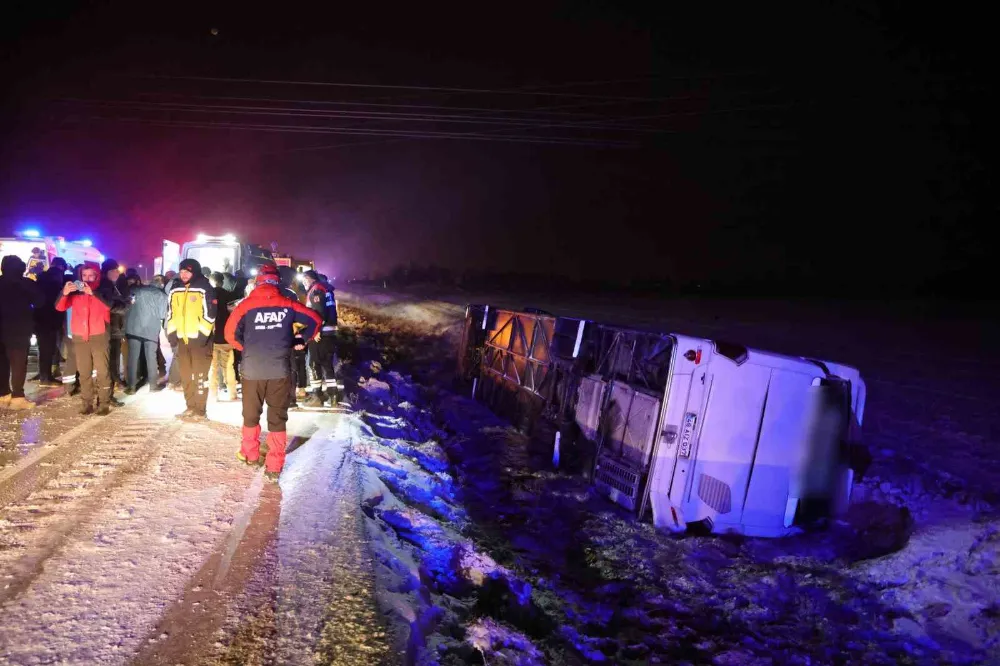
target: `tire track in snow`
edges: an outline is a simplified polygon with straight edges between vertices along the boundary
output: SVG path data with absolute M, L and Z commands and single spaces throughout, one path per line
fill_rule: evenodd
M 231 445 L 219 446 L 219 433 L 200 424 L 179 424 L 171 418 L 158 421 L 169 425 L 153 430 L 154 418 L 122 425 L 106 446 L 120 446 L 109 458 L 88 457 L 23 502 L 24 514 L 35 516 L 34 528 L 25 532 L 35 545 L 51 540 L 56 545 L 28 581 L 22 579 L 1 609 L 6 621 L 0 624 L 0 664 L 66 663 L 71 664 L 123 664 L 136 652 L 168 606 L 182 594 L 191 577 L 227 538 L 253 473 L 233 460 Z M 41 506 L 34 499 L 55 502 L 57 510 L 42 518 L 30 512 Z M 122 439 L 140 431 L 145 444 L 139 453 Z M 237 430 L 231 430 L 230 439 L 238 442 Z
M 123 484 L 129 477 L 141 469 L 158 448 L 161 438 L 177 431 L 181 425 L 158 420 L 142 420 L 122 427 L 117 436 L 93 444 L 84 456 L 76 459 L 76 464 L 57 474 L 44 485 L 20 502 L 8 506 L 0 523 L 0 564 L 4 569 L 5 586 L 0 592 L 0 604 L 6 603 L 20 595 L 42 571 L 47 560 L 54 555 L 75 531 L 84 527 L 103 502 L 106 494 Z
M 391 663 L 388 641 L 377 607 L 374 566 L 360 505 L 360 482 L 349 452 L 355 426 L 352 419 L 336 417 L 330 429 L 326 429 L 290 454 L 281 478 L 282 506 L 276 543 L 275 662 L 283 664 L 320 663 L 350 666 Z

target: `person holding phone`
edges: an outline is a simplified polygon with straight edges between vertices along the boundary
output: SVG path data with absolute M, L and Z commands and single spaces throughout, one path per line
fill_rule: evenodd
M 66 283 L 56 307 L 56 311 L 65 312 L 71 308 L 70 326 L 73 340 L 73 351 L 80 378 L 82 405 L 81 414 L 94 414 L 95 385 L 92 376 L 96 371 L 97 415 L 107 415 L 110 411 L 112 383 L 109 370 L 110 350 L 110 323 L 112 302 L 101 288 L 101 274 L 98 267 L 86 264 L 81 273 L 82 280 Z

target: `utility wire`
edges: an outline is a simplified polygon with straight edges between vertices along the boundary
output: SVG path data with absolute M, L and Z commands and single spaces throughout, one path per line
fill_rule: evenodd
M 300 134 L 331 134 L 440 139 L 463 139 L 523 143 L 543 143 L 599 147 L 629 147 L 635 144 L 622 141 L 604 140 L 592 140 L 580 138 L 558 137 L 546 137 L 527 135 L 492 135 L 481 133 L 450 132 L 423 130 L 419 131 L 403 130 L 355 128 L 326 126 L 322 127 L 308 126 L 254 124 L 201 121 L 163 120 L 129 117 L 121 117 L 91 116 L 89 120 L 136 123 L 167 127 L 185 127 L 207 129 L 220 129 Z
M 481 112 L 488 113 L 532 114 L 537 113 L 575 118 L 586 116 L 601 118 L 601 114 L 576 114 L 563 112 L 555 109 L 566 109 L 629 105 L 634 105 L 636 102 L 618 100 L 520 109 L 507 108 L 471 107 L 440 105 L 398 104 L 367 102 L 323 100 L 301 100 L 267 97 L 221 96 L 203 95 L 189 95 L 181 93 L 152 93 L 145 92 L 137 94 L 142 97 L 164 96 L 191 99 L 230 101 L 261 102 L 304 105 L 309 106 L 353 106 L 391 108 Z M 665 101 L 704 99 L 702 95 L 676 95 Z
M 317 119 L 342 119 L 414 122 L 477 124 L 546 129 L 593 129 L 623 132 L 658 133 L 662 128 L 643 126 L 630 126 L 622 125 L 636 119 L 665 119 L 673 116 L 700 115 L 707 113 L 724 113 L 771 108 L 776 105 L 769 105 L 691 112 L 677 112 L 630 118 L 607 119 L 604 124 L 592 121 L 556 122 L 546 119 L 517 119 L 474 116 L 431 114 L 405 114 L 385 112 L 360 112 L 329 110 L 305 110 L 289 108 L 280 108 L 208 105 L 189 105 L 166 103 L 139 103 L 71 99 L 63 101 L 138 111 L 175 111 L 189 113 L 200 113 L 236 115 L 287 117 Z
M 158 75 L 125 75 L 131 78 L 161 80 L 178 80 L 223 83 L 247 83 L 261 85 L 294 85 L 318 87 L 334 87 L 358 89 L 374 89 L 407 90 L 437 93 L 455 93 L 557 97 L 572 98 L 654 102 L 661 100 L 645 97 L 598 95 L 570 93 L 557 93 L 538 90 L 506 89 L 488 89 L 428 86 L 377 84 L 369 84 L 346 82 L 303 81 L 268 79 Z
M 313 119 L 345 119 L 405 122 L 453 123 L 498 125 L 522 128 L 553 129 L 592 129 L 622 132 L 658 133 L 664 128 L 645 126 L 629 126 L 625 124 L 640 120 L 666 119 L 676 117 L 745 112 L 787 107 L 791 104 L 774 104 L 691 111 L 679 111 L 621 118 L 605 118 L 603 123 L 590 120 L 584 121 L 557 122 L 547 119 L 498 118 L 494 117 L 447 114 L 414 114 L 387 112 L 296 109 L 288 107 L 272 107 L 141 102 L 94 100 L 69 98 L 59 101 L 139 111 L 173 111 L 192 113 L 306 118 Z

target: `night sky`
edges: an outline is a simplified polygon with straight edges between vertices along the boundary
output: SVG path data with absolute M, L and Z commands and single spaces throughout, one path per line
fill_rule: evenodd
M 38 3 L 4 9 L 3 181 L 0 185 L 0 237 L 31 223 L 59 236 L 92 236 L 104 252 L 126 261 L 150 260 L 163 237 L 182 241 L 197 232 L 233 234 L 315 258 L 328 273 L 344 276 L 377 273 L 407 261 L 464 269 L 551 272 L 576 278 L 647 279 L 751 285 L 762 293 L 806 285 L 853 296 L 942 292 L 964 297 L 983 294 L 992 276 L 987 230 L 996 222 L 994 77 L 988 70 L 991 24 L 984 15 L 920 13 L 906 3 L 861 9 L 748 3 L 626 12 L 600 3 L 465 4 L 435 8 L 325 3 L 319 11 L 254 12 L 243 5 L 203 7 L 162 5 L 155 11 L 114 2 L 80 8 Z

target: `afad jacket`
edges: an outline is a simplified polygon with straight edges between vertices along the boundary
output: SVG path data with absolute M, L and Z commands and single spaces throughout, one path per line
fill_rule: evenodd
M 168 292 L 168 307 L 166 321 L 166 332 L 170 343 L 207 344 L 213 340 L 213 332 L 217 311 L 217 300 L 214 289 L 204 276 L 194 275 L 189 283 L 185 284 L 179 279 L 172 282 Z
M 301 337 L 307 340 L 315 336 L 322 322 L 317 314 L 297 301 L 282 294 L 277 285 L 263 284 L 256 287 L 249 296 L 241 301 L 229 316 L 225 329 L 225 340 L 242 354 L 241 376 L 250 380 L 282 379 L 291 376 L 291 353 L 298 336 L 296 332 L 301 326 Z

